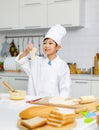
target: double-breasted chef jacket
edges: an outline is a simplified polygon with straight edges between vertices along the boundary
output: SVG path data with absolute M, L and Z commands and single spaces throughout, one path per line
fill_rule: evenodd
M 29 60 L 28 56 L 26 56 L 19 60 L 19 58 L 20 54 L 16 57 L 16 61 L 18 62 L 29 77 L 28 88 L 27 87 L 28 94 L 29 94 L 33 96 L 43 96 L 41 97 L 48 96 L 55 96 L 70 97 L 70 93 L 71 91 L 70 87 L 71 83 L 70 72 L 68 65 L 58 56 L 53 60 L 52 60 L 50 64 L 48 58 L 36 56 L 34 60 Z

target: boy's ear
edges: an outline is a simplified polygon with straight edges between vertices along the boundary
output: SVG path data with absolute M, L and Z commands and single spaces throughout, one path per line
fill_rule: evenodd
M 57 45 L 57 52 L 61 47 L 61 45 Z

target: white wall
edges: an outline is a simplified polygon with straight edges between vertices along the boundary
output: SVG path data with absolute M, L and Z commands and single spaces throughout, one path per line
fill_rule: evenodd
M 99 0 L 84 0 L 86 1 L 85 16 L 85 24 L 84 28 L 67 28 L 67 36 L 62 45 L 62 48 L 59 53 L 62 58 L 67 62 L 72 62 L 72 63 L 76 62 L 78 67 L 84 68 L 88 68 L 93 66 L 94 64 L 94 55 L 95 57 L 96 53 L 99 53 Z M 28 35 L 33 33 L 34 35 L 34 32 L 30 31 L 29 32 L 27 31 L 23 32 L 25 31 L 18 32 L 20 31 L 15 32 L 17 31 L 10 32 L 6 31 L 8 32 L 2 32 L 0 36 L 0 43 L 4 42 L 5 39 L 4 38 L 5 35 L 19 35 L 24 34 Z M 43 31 L 41 30 L 40 32 L 36 31 L 35 33 L 44 33 L 48 30 Z M 20 46 L 21 44 L 22 38 L 20 41 Z M 8 40 L 10 40 L 9 42 L 12 40 L 10 39 Z
M 68 32 L 66 40 L 65 40 L 61 54 L 63 56 L 64 54 L 64 59 L 68 62 L 76 62 L 79 68 L 80 67 L 86 68 L 88 67 L 92 67 L 94 63 L 94 55 L 95 57 L 96 53 L 99 53 L 99 0 L 85 0 L 86 2 L 85 19 L 85 27 L 81 29 L 69 29 Z

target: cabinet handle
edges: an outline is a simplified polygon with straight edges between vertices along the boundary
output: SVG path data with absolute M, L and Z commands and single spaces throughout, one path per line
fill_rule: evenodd
M 72 26 L 72 24 L 60 24 L 65 27 L 70 26 Z
M 40 28 L 40 26 L 24 26 L 25 29 L 29 29 Z
M 29 6 L 40 5 L 40 3 L 26 3 L 28 4 L 24 4 L 24 6 Z
M 8 27 L 4 28 L 0 28 L 0 30 L 5 30 L 12 29 L 12 27 Z
M 27 80 L 29 79 L 25 79 L 15 78 L 15 80 Z
M 74 83 L 78 83 L 87 84 L 89 82 L 85 82 L 77 81 Z
M 71 0 L 55 0 L 54 3 L 62 2 L 69 1 L 73 1 Z

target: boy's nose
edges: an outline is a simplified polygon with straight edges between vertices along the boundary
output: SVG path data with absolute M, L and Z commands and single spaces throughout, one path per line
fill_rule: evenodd
M 50 45 L 48 43 L 44 46 L 48 47 Z

